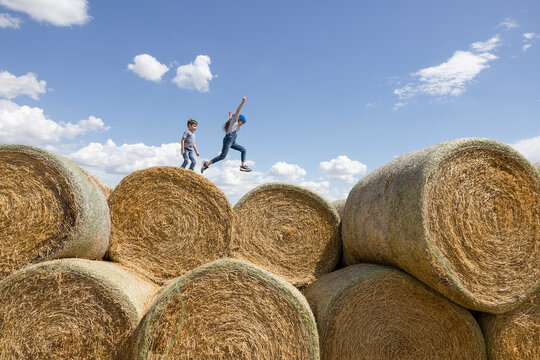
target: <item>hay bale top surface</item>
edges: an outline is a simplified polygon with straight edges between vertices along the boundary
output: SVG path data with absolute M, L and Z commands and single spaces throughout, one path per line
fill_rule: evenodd
M 512 309 L 540 287 L 540 175 L 529 162 L 509 146 L 493 140 L 480 138 L 462 138 L 403 155 L 364 177 L 352 189 L 345 206 L 342 232 L 347 264 L 358 262 L 375 262 L 396 266 L 415 276 L 455 302 L 474 310 L 498 313 Z
M 151 280 L 162 284 L 196 267 L 226 255 L 229 250 L 234 219 L 234 213 L 228 200 L 221 190 L 204 177 L 188 170 L 174 167 L 154 167 L 137 171 L 125 177 L 117 186 L 109 198 L 112 224 L 109 257 L 113 260 L 146 277 Z
M 79 259 L 63 259 L 36 264 L 23 269 L 9 276 L 0 282 L 0 323 L 2 327 L 3 335 L 0 339 L 0 358 L 57 359 L 110 359 L 121 353 L 131 333 L 136 327 L 151 304 L 152 297 L 159 289 L 153 284 L 146 282 L 116 265 L 104 262 Z
M 29 263 L 63 257 L 79 257 L 93 259 L 101 258 L 107 249 L 110 229 L 110 221 L 107 203 L 102 195 L 80 168 L 68 159 L 39 148 L 25 145 L 0 145 L 0 208 L 0 235 L 3 239 L 2 254 L 0 261 L 0 278 L 6 276 Z
M 468 311 L 453 303 L 412 277 L 395 268 L 371 264 L 357 264 L 325 275 L 304 291 L 317 320 L 321 346 L 321 358 L 330 359 L 348 359 L 357 358 L 377 360 L 381 359 L 487 359 L 482 334 L 475 320 Z
M 334 207 L 341 218 L 343 214 L 343 210 L 346 202 L 346 198 L 344 199 L 342 199 L 336 200 L 331 203 Z
M 334 207 L 318 194 L 308 189 L 294 185 L 282 183 L 270 183 L 256 187 L 246 194 L 234 207 L 237 219 L 233 244 L 233 256 L 256 264 L 282 277 L 297 287 L 302 287 L 314 281 L 317 277 L 334 269 L 341 251 L 341 241 L 339 237 L 339 216 Z
M 535 162 L 534 165 L 537 170 L 540 171 L 540 160 L 539 162 Z
M 224 258 L 202 266 L 189 272 L 175 281 L 162 293 L 137 330 L 137 340 L 133 348 L 132 358 L 140 359 L 175 358 L 181 357 L 197 359 L 273 359 L 277 358 L 298 359 L 319 359 L 318 337 L 314 318 L 305 299 L 297 289 L 276 276 L 251 264 L 241 261 Z

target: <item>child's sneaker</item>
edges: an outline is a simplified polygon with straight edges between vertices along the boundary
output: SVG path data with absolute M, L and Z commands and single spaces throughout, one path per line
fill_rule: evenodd
M 241 167 L 240 165 L 240 171 L 249 172 L 253 171 L 246 165 L 242 165 Z
M 208 167 L 207 162 L 203 162 L 203 164 L 201 168 L 201 175 L 207 168 L 208 170 Z

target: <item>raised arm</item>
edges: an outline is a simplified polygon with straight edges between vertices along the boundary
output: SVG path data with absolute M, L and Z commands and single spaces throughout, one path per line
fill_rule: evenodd
M 242 107 L 247 99 L 247 96 L 243 97 L 242 101 L 237 110 L 235 114 L 234 115 L 235 118 L 237 118 L 239 114 Z

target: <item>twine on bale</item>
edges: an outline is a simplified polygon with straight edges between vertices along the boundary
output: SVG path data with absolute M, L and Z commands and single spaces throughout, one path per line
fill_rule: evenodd
M 176 280 L 161 294 L 136 331 L 131 347 L 130 359 L 260 359 L 319 359 L 318 339 L 315 321 L 306 301 L 297 289 L 276 276 L 247 262 L 224 258 L 202 266 L 189 272 Z
M 358 264 L 325 275 L 307 288 L 304 292 L 317 320 L 322 359 L 335 360 L 361 359 L 378 360 L 396 359 L 405 360 L 472 360 L 487 359 L 484 342 L 479 326 L 467 310 L 451 302 L 422 283 L 398 269 L 374 264 Z
M 490 360 L 536 360 L 540 359 L 540 292 L 537 293 L 528 299 L 515 309 L 507 313 L 496 315 L 483 313 L 479 315 L 479 321 L 486 340 L 487 349 Z
M 154 296 L 158 290 L 157 286 L 145 281 L 117 265 L 105 262 L 79 259 L 62 259 L 36 264 L 14 273 L 0 282 L 0 359 L 86 359 L 91 360 L 118 359 L 125 355 L 127 341 L 150 306 Z
M 341 252 L 341 242 L 339 236 L 339 216 L 334 208 L 321 196 L 309 190 L 299 186 L 281 183 L 270 183 L 256 187 L 239 200 L 234 209 L 237 216 L 232 252 L 233 257 L 246 260 L 282 277 L 299 288 L 307 285 L 323 274 L 332 271 L 335 267 Z
M 111 213 L 111 243 L 108 254 L 110 259 L 123 265 L 155 282 L 162 284 L 181 275 L 190 270 L 210 261 L 226 256 L 230 245 L 234 214 L 229 202 L 223 192 L 207 179 L 191 171 L 173 167 L 154 167 L 134 172 L 126 177 L 118 184 L 108 200 Z
M 457 303 L 471 309 L 492 313 L 500 313 L 511 310 L 540 287 L 540 175 L 527 160 L 509 146 L 489 139 L 465 138 L 447 142 L 402 156 L 376 170 L 358 182 L 351 191 L 345 205 L 342 226 L 345 264 L 364 262 L 382 263 L 399 267 Z
M 74 257 L 93 259 L 101 259 L 109 246 L 110 220 L 108 207 L 105 198 L 94 183 L 90 181 L 82 170 L 70 160 L 42 149 L 24 145 L 0 145 L 0 235 L 2 242 L 0 249 L 0 279 L 28 264 L 55 258 Z
M 346 202 L 346 198 L 344 199 L 336 200 L 332 202 L 331 203 L 331 204 L 336 210 L 341 218 L 343 216 L 343 212 L 344 206 Z

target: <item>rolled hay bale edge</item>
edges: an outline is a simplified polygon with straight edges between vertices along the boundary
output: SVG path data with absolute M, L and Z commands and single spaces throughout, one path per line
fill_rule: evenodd
M 467 138 L 450 141 L 401 156 L 364 177 L 353 187 L 345 204 L 342 229 L 345 262 L 349 264 L 364 262 L 382 263 L 399 267 L 459 304 L 471 309 L 492 313 L 506 312 L 517 306 L 540 287 L 540 201 L 539 174 L 527 160 L 509 146 L 490 139 Z
M 232 257 L 248 261 L 284 278 L 298 288 L 305 287 L 321 275 L 334 269 L 341 254 L 341 240 L 339 236 L 340 217 L 335 208 L 320 195 L 304 187 L 285 183 L 267 183 L 254 188 L 242 197 L 233 208 L 237 216 L 234 232 L 231 254 Z
M 341 199 L 331 202 L 331 204 L 336 210 L 340 217 L 341 218 L 343 214 L 343 210 L 346 202 L 346 197 L 345 199 Z
M 227 198 L 222 191 L 206 178 L 189 170 L 180 168 L 163 166 L 144 169 L 132 173 L 124 178 L 115 188 L 108 200 L 111 214 L 111 237 L 108 255 L 110 259 L 123 265 L 156 283 L 163 284 L 205 263 L 227 256 L 230 245 L 235 215 Z
M 171 358 L 181 357 L 186 358 L 262 358 L 319 359 L 319 347 L 315 319 L 304 296 L 294 287 L 275 275 L 244 261 L 233 259 L 221 259 L 204 265 L 191 271 L 172 282 L 161 294 L 152 308 L 141 322 L 132 341 L 130 359 Z
M 472 315 L 465 309 L 447 299 L 411 276 L 396 268 L 372 264 L 357 264 L 325 275 L 305 289 L 304 294 L 309 302 L 317 322 L 322 359 L 349 359 L 356 358 L 376 360 L 394 359 L 425 359 L 466 360 L 487 359 L 484 340 L 479 327 Z
M 63 259 L 43 262 L 25 268 L 0 281 L 0 358 L 91 359 L 114 359 L 126 352 L 125 346 L 131 335 L 150 306 L 158 290 L 157 286 L 140 278 L 117 265 L 108 262 L 79 259 Z
M 3 259 L 0 263 L 0 278 L 30 263 L 58 258 L 75 257 L 91 259 L 99 259 L 103 257 L 109 244 L 110 224 L 109 210 L 105 198 L 95 183 L 89 180 L 83 170 L 70 160 L 54 153 L 35 147 L 24 145 L 0 145 L 0 182 L 3 186 L 0 190 L 0 204 L 2 208 L 0 234 L 3 239 Z

